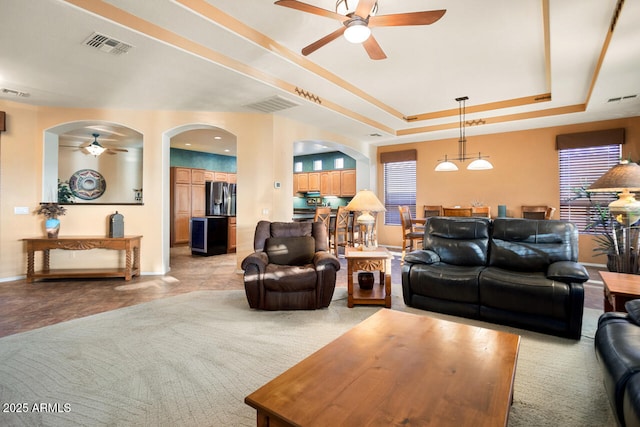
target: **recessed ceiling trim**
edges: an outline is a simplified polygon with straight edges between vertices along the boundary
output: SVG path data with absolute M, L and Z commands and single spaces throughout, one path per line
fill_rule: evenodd
M 484 122 L 483 124 L 493 124 L 531 119 L 551 116 L 564 114 L 577 113 L 586 111 L 586 104 L 578 104 L 574 105 L 560 107 L 534 111 L 498 116 L 483 118 Z M 459 126 L 459 122 L 452 122 L 450 123 L 440 124 L 438 125 L 398 130 L 396 135 L 401 136 L 432 132 L 442 130 L 454 129 Z
M 501 109 L 533 104 L 541 102 L 546 102 L 551 101 L 551 93 L 542 93 L 544 94 L 533 95 L 525 97 L 476 105 L 466 108 L 467 112 L 474 113 L 497 110 Z M 455 109 L 450 109 L 435 112 L 419 114 L 417 115 L 405 117 L 405 121 L 412 122 L 455 116 L 459 110 Z
M 611 19 L 611 23 L 603 44 L 598 61 L 596 66 L 592 77 L 590 86 L 587 94 L 585 104 L 589 104 L 590 100 L 596 84 L 600 71 L 616 26 L 618 19 L 623 7 L 625 0 L 618 0 Z

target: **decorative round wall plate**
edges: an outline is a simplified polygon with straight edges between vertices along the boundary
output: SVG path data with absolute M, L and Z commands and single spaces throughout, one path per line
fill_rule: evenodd
M 69 180 L 69 186 L 74 196 L 84 200 L 92 200 L 100 197 L 104 192 L 106 188 L 106 182 L 103 177 L 99 172 L 89 169 L 83 169 L 74 173 Z

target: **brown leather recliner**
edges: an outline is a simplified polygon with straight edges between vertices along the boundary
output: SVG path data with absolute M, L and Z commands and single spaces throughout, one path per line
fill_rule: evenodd
M 336 256 L 329 252 L 326 227 L 320 222 L 278 222 L 260 221 L 256 227 L 254 239 L 254 253 L 246 257 L 242 262 L 246 295 L 250 308 L 270 310 L 314 309 L 328 307 L 330 303 L 335 289 L 336 273 L 340 268 L 340 264 Z

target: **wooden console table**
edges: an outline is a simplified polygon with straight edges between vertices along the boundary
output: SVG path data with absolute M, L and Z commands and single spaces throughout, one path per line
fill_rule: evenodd
M 34 279 L 55 278 L 72 278 L 76 277 L 89 278 L 98 278 L 121 277 L 128 281 L 134 276 L 140 275 L 140 243 L 142 236 L 127 236 L 120 238 L 114 238 L 94 236 L 72 236 L 56 238 L 23 238 L 27 246 L 27 283 L 31 283 Z M 107 249 L 125 251 L 125 268 L 99 269 L 50 269 L 50 252 L 53 249 L 74 250 Z M 34 256 L 36 251 L 43 251 L 43 263 L 41 271 L 34 271 Z

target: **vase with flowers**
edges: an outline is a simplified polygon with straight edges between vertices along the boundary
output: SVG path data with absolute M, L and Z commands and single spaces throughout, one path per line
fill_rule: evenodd
M 60 225 L 60 221 L 57 217 L 66 214 L 66 209 L 58 203 L 54 202 L 44 202 L 36 209 L 35 213 L 44 215 L 46 219 L 45 223 L 45 227 L 47 234 L 47 238 L 57 238 L 59 233 Z

